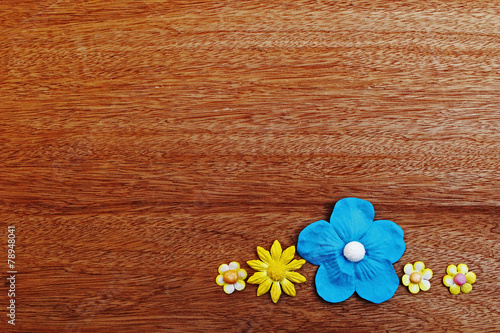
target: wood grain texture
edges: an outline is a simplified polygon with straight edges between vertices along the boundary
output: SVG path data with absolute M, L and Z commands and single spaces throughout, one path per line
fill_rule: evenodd
M 125 1 L 3 0 L 0 4 L 0 213 L 2 253 L 6 257 L 6 225 L 16 225 L 18 238 L 17 325 L 11 328 L 1 310 L 0 330 L 26 332 L 148 332 L 395 331 L 499 331 L 500 141 L 500 1 L 261 1 Z M 317 267 L 307 263 L 301 271 L 309 281 L 297 286 L 297 298 L 283 297 L 274 305 L 268 295 L 256 297 L 256 286 L 249 284 L 245 290 L 227 297 L 214 282 L 218 265 L 233 260 L 241 262 L 257 258 L 256 245 L 269 248 L 275 238 L 285 246 L 295 245 L 300 231 L 315 220 L 328 219 L 335 201 L 350 196 L 371 200 L 376 210 L 376 219 L 392 219 L 404 229 L 407 250 L 395 267 L 400 277 L 405 263 L 422 260 L 435 271 L 430 291 L 413 296 L 401 285 L 392 300 L 377 306 L 354 296 L 340 304 L 325 303 L 315 293 L 314 278 Z M 452 296 L 440 281 L 448 264 L 464 262 L 479 276 L 471 294 Z M 0 291 L 0 308 L 6 309 L 8 284 L 4 283 Z

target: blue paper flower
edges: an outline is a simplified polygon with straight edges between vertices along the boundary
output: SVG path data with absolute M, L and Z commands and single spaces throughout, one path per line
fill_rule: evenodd
M 399 284 L 399 279 L 392 265 L 396 261 L 400 259 L 405 249 L 404 234 L 402 229 L 392 221 L 383 220 L 373 221 L 374 215 L 374 208 L 370 202 L 356 198 L 344 198 L 336 203 L 329 223 L 325 221 L 318 221 L 306 227 L 299 235 L 297 250 L 304 259 L 313 264 L 320 266 L 316 275 L 315 282 L 318 294 L 328 302 L 340 302 L 346 300 L 356 291 L 359 296 L 374 303 L 380 303 L 392 298 Z

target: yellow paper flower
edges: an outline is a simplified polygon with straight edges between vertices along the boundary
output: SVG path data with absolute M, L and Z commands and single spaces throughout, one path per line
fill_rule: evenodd
M 428 268 L 425 268 L 425 264 L 420 261 L 416 261 L 413 266 L 410 262 L 404 266 L 405 275 L 403 275 L 402 280 L 403 285 L 408 286 L 409 291 L 414 294 L 418 293 L 420 290 L 425 291 L 430 290 L 430 284 L 429 280 L 432 278 L 433 274 L 432 270 Z
M 245 283 L 244 279 L 248 276 L 245 270 L 240 268 L 239 262 L 232 262 L 228 264 L 223 264 L 219 266 L 218 270 L 219 274 L 216 278 L 216 282 L 219 286 L 223 286 L 223 289 L 226 294 L 231 294 L 235 290 L 242 291 L 245 287 Z
M 259 284 L 257 292 L 257 296 L 261 296 L 271 289 L 271 298 L 274 303 L 278 302 L 281 294 L 281 288 L 287 294 L 293 297 L 297 294 L 293 283 L 302 283 L 307 280 L 304 276 L 294 271 L 302 267 L 305 262 L 303 259 L 299 260 L 294 259 L 295 251 L 295 246 L 291 246 L 283 251 L 278 240 L 275 240 L 271 248 L 270 252 L 259 246 L 257 248 L 258 255 L 261 260 L 255 260 L 247 261 L 247 264 L 257 272 L 250 277 L 247 282 L 253 284 Z
M 464 293 L 469 293 L 472 289 L 472 285 L 476 280 L 476 276 L 473 272 L 468 270 L 468 267 L 464 264 L 459 264 L 458 266 L 452 265 L 447 266 L 447 274 L 443 278 L 443 282 L 445 286 L 449 287 L 451 293 L 455 295 L 460 293 L 461 290 Z

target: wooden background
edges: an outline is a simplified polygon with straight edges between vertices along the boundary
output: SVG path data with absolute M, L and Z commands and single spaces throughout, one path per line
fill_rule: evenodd
M 0 7 L 0 205 L 2 278 L 6 277 L 7 225 L 17 226 L 17 318 L 15 329 L 6 323 L 7 284 L 5 279 L 0 291 L 1 332 L 136 332 L 407 331 L 499 331 L 500 139 L 500 1 L 207 1 L 1 0 Z M 341 304 L 324 303 L 315 292 L 314 279 L 317 267 L 307 263 L 301 270 L 309 282 L 297 286 L 297 297 L 282 296 L 278 304 L 272 304 L 269 294 L 257 298 L 255 284 L 228 297 L 214 281 L 220 263 L 256 259 L 256 246 L 270 247 L 275 238 L 285 247 L 296 244 L 299 232 L 311 222 L 329 217 L 335 201 L 348 196 L 370 200 L 375 206 L 376 218 L 393 220 L 404 229 L 407 251 L 394 266 L 400 277 L 405 263 L 423 260 L 435 273 L 430 291 L 412 296 L 402 284 L 391 301 L 374 306 L 355 295 Z M 441 282 L 447 264 L 465 263 L 479 276 L 471 294 L 452 296 Z

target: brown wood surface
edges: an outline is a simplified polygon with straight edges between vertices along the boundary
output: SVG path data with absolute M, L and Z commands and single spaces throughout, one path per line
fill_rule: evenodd
M 1 0 L 0 5 L 0 197 L 1 251 L 0 332 L 143 332 L 400 331 L 500 331 L 499 293 L 500 179 L 500 1 L 187 1 L 135 0 L 109 1 Z M 300 231 L 315 220 L 328 219 L 335 202 L 349 196 L 370 200 L 376 208 L 376 219 L 392 219 L 404 229 L 407 251 L 394 266 L 400 277 L 404 263 L 422 260 L 435 271 L 430 291 L 412 296 L 402 284 L 391 300 L 376 306 L 355 295 L 340 304 L 325 303 L 315 292 L 314 279 L 317 267 L 307 263 L 300 271 L 309 281 L 297 286 L 297 297 L 284 296 L 274 305 L 268 295 L 257 297 L 255 284 L 228 297 L 214 281 L 220 263 L 256 259 L 256 246 L 270 247 L 275 238 L 285 246 L 295 245 Z M 16 327 L 7 324 L 7 225 L 16 225 L 17 240 Z M 465 262 L 479 277 L 471 294 L 452 296 L 441 282 L 447 264 Z

